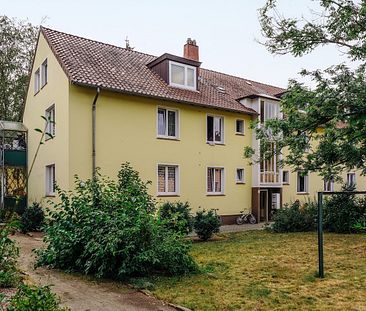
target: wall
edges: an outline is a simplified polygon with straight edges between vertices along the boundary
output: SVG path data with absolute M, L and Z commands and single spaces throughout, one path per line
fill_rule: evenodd
M 56 170 L 56 180 L 60 187 L 66 189 L 69 187 L 69 177 L 68 173 L 69 161 L 68 155 L 69 149 L 68 97 L 69 82 L 67 78 L 44 38 L 42 34 L 40 34 L 28 91 L 23 119 L 24 124 L 28 127 L 28 169 L 30 169 L 41 135 L 33 129 L 37 128 L 44 129 L 45 121 L 40 117 L 45 115 L 45 110 L 54 104 L 56 115 L 56 134 L 54 140 L 47 140 L 44 145 L 41 145 L 39 154 L 36 159 L 34 167 L 29 179 L 28 198 L 29 203 L 36 201 L 48 201 L 45 197 L 45 166 L 51 164 L 55 164 Z M 48 82 L 35 96 L 34 91 L 34 73 L 41 65 L 47 57 L 48 63 Z
M 157 195 L 157 167 L 158 163 L 178 164 L 180 173 L 180 197 L 157 197 L 158 202 L 169 200 L 189 201 L 195 211 L 198 207 L 207 208 L 218 208 L 220 214 L 227 215 L 236 214 L 245 209 L 249 210 L 251 206 L 251 168 L 243 157 L 243 149 L 245 145 L 250 145 L 252 134 L 249 127 L 251 116 L 209 109 L 139 97 L 102 91 L 97 103 L 97 148 L 96 162 L 102 173 L 115 178 L 122 162 L 128 161 L 140 172 L 142 179 L 152 181 L 149 191 L 153 195 Z M 70 87 L 70 167 L 70 175 L 69 184 L 73 182 L 73 175 L 78 174 L 82 179 L 91 177 L 91 106 L 96 90 L 74 86 Z M 157 106 L 175 108 L 179 110 L 180 139 L 178 141 L 157 139 Z M 211 146 L 206 143 L 206 113 L 224 116 L 225 138 L 225 145 L 219 145 Z M 206 171 L 208 166 L 225 166 L 225 196 L 206 196 Z M 235 122 L 236 118 L 245 120 L 246 132 L 244 136 L 235 135 Z M 236 168 L 245 168 L 246 184 L 236 184 L 235 180 Z

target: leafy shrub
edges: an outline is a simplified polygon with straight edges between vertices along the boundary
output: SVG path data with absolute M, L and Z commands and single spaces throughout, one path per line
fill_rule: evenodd
M 19 250 L 14 241 L 9 238 L 9 231 L 8 227 L 0 228 L 0 287 L 11 287 L 15 286 L 19 282 L 20 278 L 18 271 L 16 268 L 16 260 L 19 255 Z
M 198 210 L 194 218 L 194 227 L 195 231 L 200 239 L 204 241 L 206 241 L 210 238 L 211 238 L 214 233 L 218 233 L 220 228 L 221 223 L 219 219 L 215 213 L 214 210 L 204 211 L 206 210 Z
M 21 285 L 19 289 L 15 295 L 11 299 L 7 311 L 63 311 L 70 310 L 67 308 L 60 308 L 59 305 L 60 299 L 52 292 L 48 286 L 42 286 L 38 287 L 34 286 Z
M 188 202 L 182 203 L 184 202 L 165 202 L 159 209 L 159 217 L 160 219 L 166 227 L 174 231 L 185 235 L 193 231 L 193 222 L 191 214 L 191 210 Z
M 316 229 L 317 210 L 317 206 L 315 202 L 310 201 L 301 206 L 299 202 L 297 201 L 288 205 L 283 208 L 278 210 L 273 219 L 273 223 L 270 227 L 271 230 L 275 232 L 299 232 L 312 231 Z
M 338 195 L 333 195 L 324 202 L 324 229 L 331 232 L 342 233 L 350 233 L 355 231 L 354 226 L 362 220 L 366 211 L 366 207 L 365 200 L 357 198 L 354 194 L 340 194 Z M 348 187 L 343 187 L 342 191 L 353 190 L 346 188 Z
M 32 231 L 39 231 L 41 228 L 43 224 L 44 220 L 44 213 L 42 208 L 39 203 L 35 202 L 31 205 L 31 206 L 27 207 L 21 217 L 20 228 L 23 233 L 29 232 Z
M 93 274 L 99 277 L 123 278 L 136 275 L 145 276 L 155 272 L 171 274 L 182 274 L 194 271 L 198 268 L 189 253 L 190 245 L 177 234 L 163 226 L 155 216 L 156 212 L 154 202 L 147 192 L 147 183 L 141 181 L 138 172 L 134 171 L 128 163 L 122 165 L 117 182 L 111 180 L 98 174 L 96 178 L 82 182 L 76 176 L 76 191 L 67 193 L 57 189 L 61 202 L 57 204 L 49 212 L 51 220 L 45 228 L 45 240 L 48 248 L 38 251 L 38 265 L 45 265 L 66 270 L 72 270 L 79 271 L 85 274 Z

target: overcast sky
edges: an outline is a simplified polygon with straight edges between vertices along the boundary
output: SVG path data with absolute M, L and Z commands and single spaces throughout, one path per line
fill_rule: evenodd
M 21 19 L 27 19 L 34 24 L 39 25 L 43 18 L 47 17 L 43 25 L 57 30 L 124 47 L 126 35 L 135 50 L 158 56 L 166 52 L 182 56 L 184 43 L 188 37 L 195 39 L 200 48 L 200 59 L 202 67 L 286 88 L 288 78 L 296 78 L 301 68 L 312 69 L 325 68 L 344 59 L 339 50 L 333 47 L 320 48 L 310 55 L 300 58 L 289 56 L 273 56 L 260 44 L 256 40 L 263 40 L 258 20 L 258 9 L 262 7 L 265 0 L 167 0 L 67 0 L 0 0 L 1 6 L 0 14 Z M 310 8 L 317 9 L 314 2 L 310 0 L 279 0 L 281 12 L 293 16 L 307 15 Z

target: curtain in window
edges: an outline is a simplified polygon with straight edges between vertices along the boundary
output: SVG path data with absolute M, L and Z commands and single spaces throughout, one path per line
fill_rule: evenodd
M 208 167 L 207 176 L 207 192 L 213 192 L 213 187 L 214 179 L 213 181 L 214 176 L 213 171 L 215 169 L 209 168 Z
M 166 135 L 166 110 L 164 109 L 159 109 L 158 112 L 158 135 Z
M 176 192 L 176 167 L 172 166 L 170 166 L 166 169 L 168 169 L 168 182 L 167 189 L 168 187 L 168 192 Z
M 168 136 L 176 136 L 176 112 L 174 111 L 168 111 Z
M 165 167 L 163 166 L 158 166 L 158 192 L 162 192 L 160 193 L 166 192 L 165 183 Z
M 220 192 L 223 190 L 221 189 L 222 183 L 221 184 L 222 177 L 222 170 L 220 169 L 215 169 L 215 192 Z
M 221 133 L 222 123 L 221 125 L 222 121 L 222 120 L 223 119 L 215 117 L 217 118 L 214 118 L 214 122 L 215 136 L 215 141 L 220 142 L 221 142 L 222 139 L 220 138 L 222 137 Z

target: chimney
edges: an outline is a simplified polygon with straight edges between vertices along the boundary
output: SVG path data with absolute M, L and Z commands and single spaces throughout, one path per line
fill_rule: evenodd
M 199 61 L 199 48 L 196 44 L 196 40 L 191 40 L 193 39 L 189 38 L 188 37 L 187 42 L 184 46 L 184 53 L 183 57 L 189 59 L 197 61 Z

